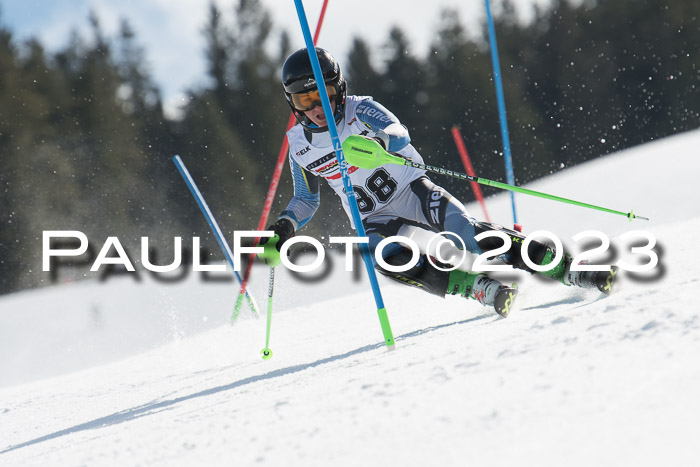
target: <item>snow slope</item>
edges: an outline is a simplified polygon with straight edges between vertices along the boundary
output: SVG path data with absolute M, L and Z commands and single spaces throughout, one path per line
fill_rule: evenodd
M 130 320 L 141 319 L 141 334 L 156 336 L 161 346 L 135 354 L 126 338 L 118 352 L 105 352 L 99 366 L 87 360 L 65 365 L 75 371 L 36 381 L 10 365 L 15 383 L 0 389 L 0 465 L 353 465 L 611 465 L 694 465 L 700 452 L 695 439 L 700 428 L 700 313 L 694 299 L 700 280 L 694 237 L 700 226 L 699 188 L 690 178 L 700 167 L 696 156 L 700 132 L 691 132 L 595 161 L 532 184 L 531 188 L 647 216 L 653 221 L 629 223 L 624 218 L 568 206 L 559 211 L 551 202 L 517 197 L 520 217 L 528 232 L 543 228 L 557 233 L 567 243 L 571 235 L 590 228 L 604 231 L 612 237 L 634 229 L 647 229 L 658 239 L 659 266 L 642 280 L 624 274 L 618 292 L 604 299 L 596 292 L 576 290 L 529 277 L 522 280 L 519 307 L 504 321 L 476 303 L 452 297 L 443 300 L 381 280 L 382 288 L 397 344 L 393 352 L 384 347 L 371 293 L 363 291 L 328 299 L 348 281 L 343 277 L 304 286 L 281 273 L 270 342 L 275 356 L 267 362 L 258 358 L 265 339 L 265 320 L 245 319 L 233 326 L 224 325 L 235 293 L 204 292 L 195 280 L 175 289 L 144 285 L 142 294 L 122 283 L 76 285 L 0 298 L 3 339 L 13 335 L 12 344 L 0 344 L 2 364 L 40 335 L 57 343 L 41 347 L 48 351 L 74 345 L 100 353 L 102 341 L 117 348 Z M 87 318 L 71 312 L 70 303 L 84 304 L 86 294 L 101 307 L 118 294 L 124 301 L 125 318 L 109 312 L 99 331 L 69 322 Z M 506 195 L 488 200 L 491 219 L 508 222 L 509 201 Z M 294 297 L 319 296 L 314 305 L 294 305 Z M 632 258 L 628 245 L 615 239 L 619 257 Z M 262 305 L 264 296 L 264 272 L 253 290 Z M 17 310 L 45 318 L 29 325 Z M 48 301 L 61 305 L 52 317 L 45 314 Z M 202 314 L 216 325 L 201 329 Z M 85 346 L 95 331 L 102 337 Z M 27 357 L 38 368 L 42 358 Z M 43 354 L 53 367 L 60 364 Z

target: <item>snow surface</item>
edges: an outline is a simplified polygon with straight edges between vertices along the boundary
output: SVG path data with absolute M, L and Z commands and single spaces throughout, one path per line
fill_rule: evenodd
M 274 357 L 264 362 L 259 355 L 265 340 L 265 320 L 246 316 L 233 326 L 227 324 L 237 290 L 233 283 L 214 285 L 192 278 L 175 286 L 126 278 L 99 283 L 84 282 L 0 297 L 0 428 L 0 465 L 261 465 L 284 466 L 335 465 L 536 465 L 541 466 L 696 465 L 700 452 L 695 440 L 700 429 L 700 322 L 696 296 L 700 280 L 695 237 L 700 228 L 700 189 L 694 179 L 699 169 L 700 131 L 694 131 L 590 162 L 532 184 L 530 188 L 650 217 L 652 221 L 627 223 L 626 218 L 518 195 L 519 216 L 527 231 L 551 229 L 569 246 L 573 234 L 593 228 L 609 234 L 620 258 L 635 259 L 618 236 L 635 228 L 652 232 L 658 241 L 659 267 L 640 278 L 624 273 L 618 291 L 609 297 L 520 275 L 519 307 L 505 320 L 476 303 L 451 296 L 444 300 L 379 279 L 397 344 L 392 352 L 384 346 L 372 296 L 365 280 L 353 282 L 338 260 L 330 279 L 311 284 L 300 283 L 279 267 L 271 341 Z M 501 194 L 486 202 L 492 219 L 507 224 L 511 200 Z M 257 268 L 252 289 L 260 306 L 265 306 L 266 269 Z M 475 216 L 482 214 L 477 204 L 470 207 Z

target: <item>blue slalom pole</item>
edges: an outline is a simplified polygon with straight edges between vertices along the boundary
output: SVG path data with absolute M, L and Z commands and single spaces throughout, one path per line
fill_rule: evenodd
M 514 175 L 508 129 L 507 124 L 505 102 L 502 83 L 495 28 L 490 7 L 490 0 L 485 0 L 488 24 L 489 38 L 493 71 L 497 97 L 500 126 L 504 149 L 504 156 L 507 182 L 511 185 L 515 185 Z M 510 192 L 514 224 L 518 222 L 517 218 L 514 193 Z
M 206 202 L 188 170 L 179 155 L 175 155 L 172 159 L 185 182 L 191 192 L 214 234 L 228 262 L 233 270 L 236 277 L 241 284 L 242 278 L 236 270 L 233 260 L 233 254 L 220 228 Z M 257 316 L 257 306 L 255 301 L 251 294 L 246 290 L 245 295 L 252 313 Z
M 326 88 L 322 85 L 317 85 L 336 156 L 356 231 L 359 237 L 366 237 L 355 195 L 348 172 L 348 164 L 345 159 Z M 386 345 L 393 349 L 394 340 L 374 268 L 369 247 L 366 243 L 361 243 L 360 247 L 372 288 Z M 309 27 L 306 15 L 301 0 L 294 0 L 306 46 L 313 70 L 316 83 L 324 83 L 324 79 Z

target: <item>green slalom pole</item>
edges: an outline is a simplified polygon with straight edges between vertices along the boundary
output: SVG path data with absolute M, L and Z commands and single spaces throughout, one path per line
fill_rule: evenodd
M 347 162 L 351 165 L 366 169 L 373 169 L 385 164 L 405 165 L 435 173 L 502 189 L 587 208 L 627 217 L 630 222 L 634 219 L 649 220 L 649 218 L 637 215 L 631 211 L 627 213 L 587 203 L 577 201 L 566 198 L 499 182 L 429 165 L 414 162 L 385 151 L 377 141 L 358 135 L 351 135 L 342 143 Z
M 272 352 L 269 346 L 271 326 L 273 295 L 274 287 L 275 271 L 274 267 L 271 266 L 269 276 L 268 296 L 267 311 L 267 318 L 266 339 L 265 348 L 261 350 L 261 355 L 264 360 L 268 360 L 272 358 Z

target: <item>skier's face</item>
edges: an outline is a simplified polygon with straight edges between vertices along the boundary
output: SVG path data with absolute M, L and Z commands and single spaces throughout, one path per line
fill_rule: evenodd
M 304 115 L 312 122 L 319 127 L 323 127 L 327 126 L 325 114 L 321 105 L 317 105 L 311 109 L 304 112 Z M 332 113 L 336 112 L 335 111 L 335 100 L 330 101 Z

